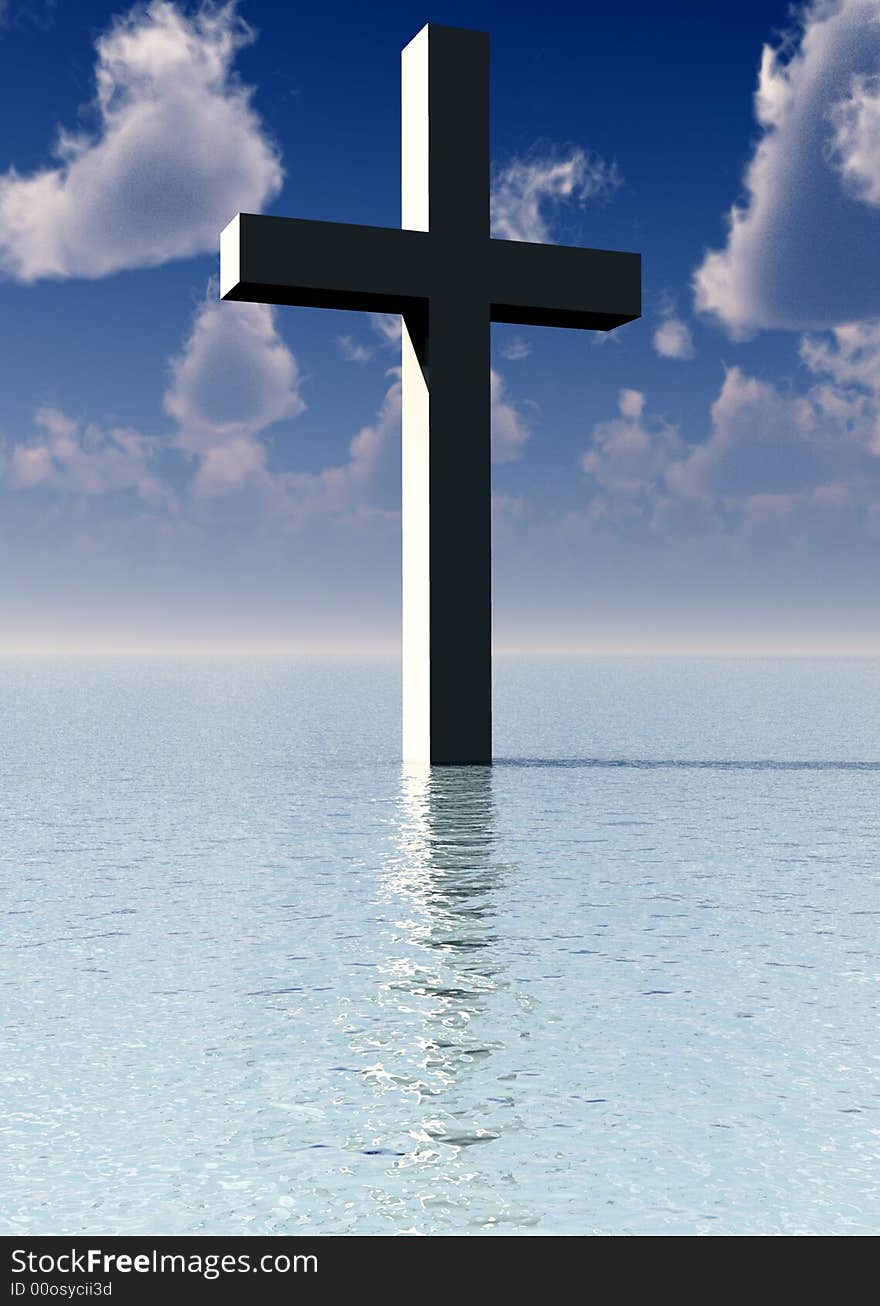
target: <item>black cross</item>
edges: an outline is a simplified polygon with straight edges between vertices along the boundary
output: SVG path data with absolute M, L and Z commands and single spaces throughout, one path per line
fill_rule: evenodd
M 608 331 L 641 315 L 641 271 L 639 254 L 504 241 L 489 236 L 489 38 L 485 33 L 428 24 L 402 53 L 402 230 L 244 214 L 235 217 L 221 235 L 221 293 L 222 299 L 402 314 L 403 322 L 403 740 L 405 761 L 436 764 L 487 764 L 491 762 L 491 598 L 490 321 Z

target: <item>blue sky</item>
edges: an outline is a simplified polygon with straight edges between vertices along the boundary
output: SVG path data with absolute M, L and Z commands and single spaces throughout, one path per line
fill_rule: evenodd
M 645 317 L 611 335 L 494 327 L 495 626 L 497 647 L 622 652 L 880 653 L 880 0 L 826 0 L 797 9 L 775 3 L 597 6 L 337 5 L 332 9 L 242 1 L 238 6 L 0 3 L 2 157 L 0 161 L 0 648 L 396 648 L 400 634 L 398 347 L 394 321 L 351 314 L 216 303 L 217 234 L 238 209 L 396 226 L 399 221 L 399 51 L 427 20 L 489 30 L 492 41 L 492 145 L 496 235 L 642 251 Z

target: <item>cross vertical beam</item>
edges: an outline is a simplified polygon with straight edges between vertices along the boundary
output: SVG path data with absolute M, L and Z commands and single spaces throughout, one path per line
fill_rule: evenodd
M 403 517 L 403 752 L 407 763 L 487 764 L 491 763 L 491 491 L 490 468 L 490 314 L 487 259 L 475 260 L 469 251 L 484 248 L 489 234 L 489 42 L 484 33 L 428 25 L 402 53 L 402 227 L 431 233 L 432 241 L 453 252 L 427 301 L 403 315 L 402 425 Z

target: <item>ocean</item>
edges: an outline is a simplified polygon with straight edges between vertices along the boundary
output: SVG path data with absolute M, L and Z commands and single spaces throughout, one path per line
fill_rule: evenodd
M 399 762 L 399 667 L 395 659 L 170 657 L 0 660 L 0 858 L 3 876 L 0 1220 L 4 1234 L 659 1235 L 862 1235 L 880 1232 L 878 998 L 880 959 L 880 660 L 496 658 L 495 766 L 406 773 Z

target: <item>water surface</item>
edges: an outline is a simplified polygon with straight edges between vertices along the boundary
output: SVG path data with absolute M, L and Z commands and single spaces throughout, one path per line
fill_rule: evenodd
M 0 828 L 3 1027 L 0 1209 L 6 1234 L 862 1234 L 879 1232 L 877 1024 L 880 663 L 870 661 L 496 660 L 496 766 L 407 776 L 398 764 L 399 672 L 390 660 L 52 660 L 0 662 Z

